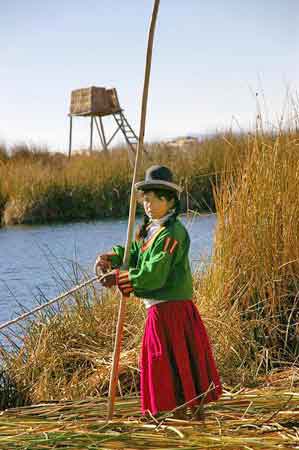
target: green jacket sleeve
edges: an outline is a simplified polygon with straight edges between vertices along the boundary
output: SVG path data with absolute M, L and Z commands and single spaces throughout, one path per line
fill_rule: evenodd
M 117 245 L 112 248 L 113 253 L 114 253 L 111 258 L 112 264 L 112 268 L 116 268 L 121 266 L 123 263 L 123 261 L 125 250 L 124 246 L 118 245 Z M 129 264 L 129 267 L 136 267 L 138 259 L 138 252 L 139 250 L 137 241 L 133 241 L 131 245 Z
M 179 243 L 174 237 L 169 234 L 162 234 L 153 245 L 150 253 L 150 257 L 142 262 L 141 267 L 135 268 L 131 268 L 127 271 L 119 271 L 117 283 L 119 288 L 125 295 L 129 295 L 133 291 L 136 296 L 142 297 L 143 292 L 156 290 L 162 288 L 166 282 L 173 264 L 174 264 L 180 254 Z
M 111 257 L 112 267 L 113 268 L 120 267 L 122 264 L 123 259 L 124 255 L 124 247 L 120 245 L 115 245 L 117 246 L 113 246 L 112 251 L 113 253 Z

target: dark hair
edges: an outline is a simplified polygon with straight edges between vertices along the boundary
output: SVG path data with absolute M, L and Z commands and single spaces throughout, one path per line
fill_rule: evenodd
M 163 196 L 167 201 L 174 199 L 174 213 L 164 224 L 167 228 L 177 217 L 180 213 L 181 210 L 180 205 L 180 201 L 176 192 L 171 190 L 163 189 L 157 189 L 153 188 L 142 192 L 149 192 L 149 191 L 153 192 L 160 200 Z M 146 239 L 148 232 L 147 228 L 150 222 L 150 218 L 145 214 L 144 215 L 143 222 L 140 227 L 136 235 L 137 240 L 142 239 Z

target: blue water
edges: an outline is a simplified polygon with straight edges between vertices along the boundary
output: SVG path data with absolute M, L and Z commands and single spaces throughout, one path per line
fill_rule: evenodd
M 92 275 L 93 266 L 96 255 L 110 249 L 112 245 L 117 243 L 124 244 L 126 239 L 127 220 L 102 220 L 100 221 L 41 226 L 17 226 L 0 229 L 0 324 L 17 316 L 20 312 L 20 303 L 29 309 L 36 306 L 37 301 L 46 301 L 66 290 L 66 282 L 68 286 L 83 278 L 82 272 Z M 181 220 L 187 226 L 191 239 L 190 258 L 193 270 L 204 260 L 208 259 L 211 255 L 216 219 L 215 215 L 195 216 L 183 216 Z

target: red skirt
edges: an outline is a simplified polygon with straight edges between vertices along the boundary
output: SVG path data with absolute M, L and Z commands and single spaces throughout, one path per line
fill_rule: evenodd
M 221 384 L 206 330 L 198 311 L 192 300 L 164 302 L 151 306 L 148 311 L 140 358 L 141 380 L 141 410 L 144 415 L 148 410 L 154 415 L 158 412 L 169 411 L 180 405 L 190 401 L 189 406 L 193 406 L 218 400 L 222 392 Z

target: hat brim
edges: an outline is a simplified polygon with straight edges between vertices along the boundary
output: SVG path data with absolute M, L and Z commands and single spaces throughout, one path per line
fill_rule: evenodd
M 148 190 L 156 188 L 159 189 L 165 189 L 170 191 L 174 191 L 178 193 L 179 193 L 183 192 L 180 186 L 174 183 L 165 181 L 156 181 L 158 182 L 152 181 L 143 181 L 135 183 L 135 188 L 138 190 Z

